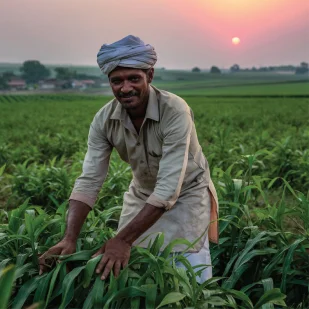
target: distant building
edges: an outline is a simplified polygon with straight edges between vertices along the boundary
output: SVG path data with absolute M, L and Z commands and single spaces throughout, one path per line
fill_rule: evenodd
M 111 85 L 108 83 L 104 82 L 100 80 L 96 81 L 96 87 L 108 87 Z
M 10 90 L 14 91 L 21 90 L 25 90 L 27 87 L 26 82 L 24 80 L 20 79 L 12 79 L 11 81 L 7 82 L 7 84 Z
M 55 79 L 49 79 L 45 80 L 39 81 L 39 89 L 44 90 L 51 90 L 56 89 L 58 85 L 58 81 Z
M 39 81 L 38 85 L 40 90 L 51 90 L 72 89 L 76 89 L 83 90 L 89 88 L 96 87 L 96 81 L 90 79 L 84 80 L 79 80 L 75 79 L 69 80 L 59 80 L 54 78 L 52 79 L 48 79 Z
M 89 79 L 85 80 L 70 80 L 71 88 L 76 89 L 85 89 L 95 87 L 96 83 L 94 80 Z
M 89 79 L 87 80 L 83 80 L 79 81 L 82 82 L 85 87 L 90 88 L 95 86 L 96 82 L 93 80 Z
M 86 88 L 82 82 L 83 81 L 76 80 L 72 80 L 71 83 L 71 87 L 74 89 L 81 89 Z
M 43 80 L 38 83 L 39 85 L 39 89 L 44 90 L 58 90 L 72 88 L 71 82 L 63 80 L 51 79 L 45 79 L 47 80 Z

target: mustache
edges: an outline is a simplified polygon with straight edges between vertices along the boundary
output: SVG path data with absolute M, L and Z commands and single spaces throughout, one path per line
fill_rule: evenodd
M 132 91 L 128 93 L 119 92 L 118 95 L 120 98 L 129 98 L 133 96 L 137 96 L 140 94 L 136 91 Z

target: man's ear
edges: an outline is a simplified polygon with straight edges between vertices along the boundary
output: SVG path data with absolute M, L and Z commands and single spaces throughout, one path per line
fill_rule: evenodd
M 154 68 L 150 68 L 147 73 L 147 79 L 148 83 L 151 83 L 153 79 L 154 75 Z

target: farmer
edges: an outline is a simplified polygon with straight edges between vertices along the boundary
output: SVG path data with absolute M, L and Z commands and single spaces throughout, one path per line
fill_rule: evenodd
M 189 251 L 188 259 L 192 266 L 203 264 L 211 265 L 209 249 L 209 240 L 218 242 L 217 222 L 209 223 L 217 219 L 217 202 L 216 191 L 210 178 L 209 167 L 198 141 L 191 110 L 183 99 L 171 93 L 157 89 L 151 85 L 154 75 L 154 68 L 157 58 L 154 48 L 134 36 L 130 35 L 110 45 L 104 44 L 97 55 L 97 61 L 102 72 L 108 75 L 111 88 L 115 97 L 96 114 L 91 124 L 88 139 L 88 148 L 83 165 L 83 172 L 76 182 L 70 197 L 66 231 L 63 239 L 40 257 L 40 274 L 46 270 L 46 259 L 51 255 L 65 255 L 75 253 L 76 242 L 83 224 L 88 214 L 92 209 L 107 174 L 111 152 L 114 147 L 123 160 L 131 165 L 133 178 L 125 195 L 117 233 L 115 237 L 107 241 L 95 255 L 104 254 L 96 270 L 103 280 L 113 271 L 117 277 L 121 268 L 126 266 L 129 260 L 131 247 L 136 245 L 147 248 L 149 240 L 155 238 L 158 232 L 163 232 L 165 236 L 164 246 L 176 238 L 184 238 L 192 242 L 200 238 Z M 197 279 L 201 282 L 213 276 L 211 267 L 207 267 Z M 179 245 L 173 248 L 175 252 L 183 251 L 187 246 Z M 142 241 L 147 235 L 151 235 L 146 240 Z

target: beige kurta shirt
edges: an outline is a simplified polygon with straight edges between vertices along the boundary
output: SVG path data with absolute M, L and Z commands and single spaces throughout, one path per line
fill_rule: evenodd
M 111 152 L 114 147 L 123 160 L 131 165 L 133 176 L 129 189 L 124 195 L 124 201 L 118 230 L 123 229 L 138 213 L 147 203 L 157 207 L 163 207 L 166 211 L 163 215 L 148 231 L 135 241 L 134 245 L 147 246 L 150 239 L 155 238 L 157 232 L 163 232 L 165 236 L 164 246 L 176 238 L 185 238 L 192 242 L 202 235 L 203 236 L 190 251 L 195 252 L 200 250 L 206 239 L 207 233 L 203 233 L 208 229 L 209 239 L 214 242 L 218 242 L 218 226 L 216 221 L 218 216 L 218 202 L 215 188 L 211 180 L 208 165 L 197 138 L 192 111 L 184 100 L 174 94 L 151 87 L 145 118 L 139 133 L 135 129 L 127 112 L 115 98 L 105 105 L 95 116 L 90 128 L 88 139 L 88 148 L 83 165 L 83 171 L 81 175 L 76 181 L 70 199 L 81 201 L 93 208 L 94 204 L 107 174 Z M 174 251 L 184 250 L 184 246 L 175 246 Z M 147 235 L 150 235 L 145 241 L 141 242 Z

